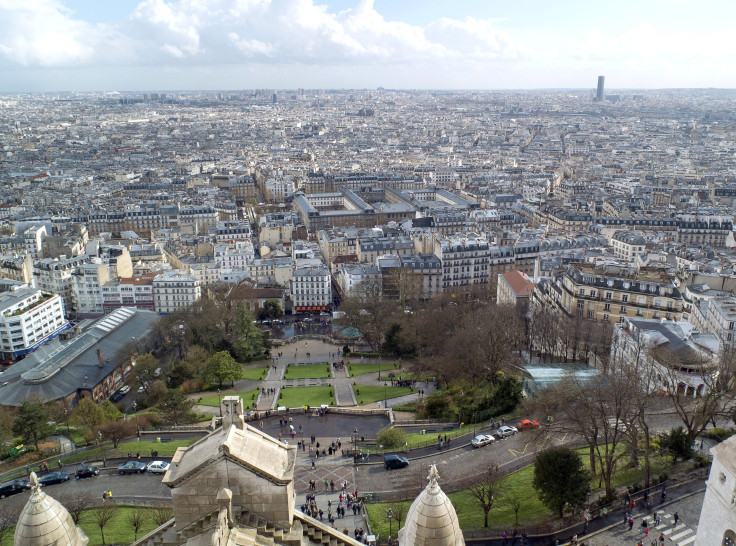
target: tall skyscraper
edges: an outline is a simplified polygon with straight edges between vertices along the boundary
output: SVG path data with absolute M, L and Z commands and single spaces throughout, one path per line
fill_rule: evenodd
M 601 101 L 603 100 L 604 90 L 604 85 L 605 77 L 603 76 L 599 76 L 598 79 L 596 98 L 597 101 Z

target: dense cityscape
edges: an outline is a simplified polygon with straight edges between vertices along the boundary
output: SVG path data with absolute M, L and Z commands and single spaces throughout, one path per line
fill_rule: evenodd
M 21 544 L 52 544 L 63 527 L 67 543 L 179 544 L 407 544 L 635 544 L 638 539 L 681 545 L 733 544 L 733 441 L 719 444 L 734 433 L 736 286 L 733 219 L 736 196 L 736 92 L 716 89 L 607 91 L 602 76 L 596 88 L 556 91 L 276 90 L 5 94 L 0 99 L 0 351 L 0 436 L 5 444 L 0 497 L 23 493 L 1 501 L 0 535 Z M 62 523 L 55 527 L 36 514 L 46 505 Z

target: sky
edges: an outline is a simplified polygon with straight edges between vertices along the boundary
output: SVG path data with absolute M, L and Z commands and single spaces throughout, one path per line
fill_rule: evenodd
M 280 89 L 313 88 L 498 89 L 594 88 L 598 75 L 606 75 L 606 89 L 696 87 L 736 88 L 736 2 L 729 0 L 322 0 L 0 0 L 0 92 L 61 91 L 146 91 L 275 88 Z

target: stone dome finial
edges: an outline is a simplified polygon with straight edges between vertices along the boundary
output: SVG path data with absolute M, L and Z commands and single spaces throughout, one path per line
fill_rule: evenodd
M 31 492 L 30 497 L 18 519 L 14 535 L 14 546 L 85 546 L 88 542 L 88 538 L 80 529 L 76 527 L 70 514 L 58 501 L 43 492 L 36 473 L 32 472 L 29 477 Z
M 399 543 L 403 546 L 464 546 L 464 538 L 460 529 L 456 513 L 452 504 L 439 485 L 439 473 L 434 463 L 430 468 L 427 478 L 429 483 L 412 504 L 407 513 L 404 526 L 399 532 Z

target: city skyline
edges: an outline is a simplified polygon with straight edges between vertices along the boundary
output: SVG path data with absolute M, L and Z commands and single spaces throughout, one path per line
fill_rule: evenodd
M 637 88 L 736 87 L 736 39 L 727 27 L 736 7 L 720 2 L 661 1 L 621 2 L 616 9 L 574 1 L 557 4 L 535 1 L 523 4 L 467 0 L 456 2 L 393 2 L 378 0 L 320 2 L 313 0 L 250 1 L 212 0 L 204 2 L 151 0 L 102 3 L 85 0 L 41 0 L 24 3 L 0 0 L 0 92 L 47 91 L 178 90 L 264 88 L 373 88 L 490 89 L 595 88 L 597 76 L 605 73 L 607 90 Z

